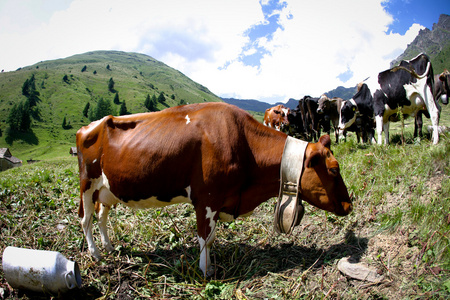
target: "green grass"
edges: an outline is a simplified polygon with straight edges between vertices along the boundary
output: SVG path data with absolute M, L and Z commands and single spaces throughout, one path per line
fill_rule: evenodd
M 252 216 L 229 223 L 219 223 L 217 238 L 212 249 L 212 260 L 217 270 L 211 279 L 205 280 L 198 267 L 199 248 L 196 233 L 195 213 L 191 205 L 185 204 L 156 209 L 134 211 L 120 206 L 110 212 L 109 233 L 116 251 L 97 263 L 87 254 L 86 245 L 77 214 L 79 195 L 76 158 L 51 159 L 2 172 L 0 180 L 0 249 L 11 246 L 60 251 L 80 264 L 84 288 L 68 293 L 67 298 L 150 299 L 314 299 L 318 298 L 365 299 L 411 299 L 422 298 L 445 299 L 450 296 L 450 145 L 448 136 L 442 134 L 440 144 L 433 147 L 427 139 L 412 144 L 383 146 L 357 144 L 353 138 L 331 147 L 340 163 L 345 182 L 355 197 L 354 210 L 350 216 L 340 218 L 307 205 L 304 219 L 291 236 L 273 234 L 273 199 L 261 205 Z M 378 285 L 345 277 L 337 268 L 338 260 L 349 255 L 378 270 L 385 278 Z M 6 299 L 26 299 L 43 298 L 36 294 L 11 291 L 0 271 L 0 287 L 4 289 Z M 94 223 L 94 237 L 99 238 L 98 228 Z

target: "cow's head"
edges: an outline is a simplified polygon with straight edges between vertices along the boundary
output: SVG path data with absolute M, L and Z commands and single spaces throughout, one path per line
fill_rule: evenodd
M 318 103 L 317 113 L 320 114 L 324 113 L 324 111 L 328 108 L 330 104 L 330 99 L 325 95 L 323 95 L 319 98 Z
M 339 122 L 339 128 L 340 130 L 344 130 L 351 126 L 355 121 L 357 116 L 358 108 L 356 103 L 352 98 L 351 100 L 343 101 L 340 110 L 339 117 L 340 115 Z
M 440 98 L 441 98 L 443 104 L 446 105 L 448 104 L 448 98 L 450 95 L 450 73 L 448 70 L 444 70 L 439 76 L 439 79 L 442 83 L 442 90 L 443 88 L 442 94 Z
M 311 204 L 321 209 L 334 213 L 339 216 L 344 216 L 348 214 L 352 211 L 352 202 L 340 172 L 339 165 L 337 161 L 330 150 L 331 140 L 328 135 L 323 135 L 317 143 L 309 143 L 305 152 L 305 159 L 303 173 L 301 179 L 300 191 L 302 199 Z
M 283 131 L 285 128 L 289 126 L 289 120 L 288 116 L 290 113 L 290 109 L 286 107 L 283 105 L 279 105 L 275 107 L 274 107 L 273 111 L 275 114 L 274 120 L 276 121 L 276 124 L 279 129 Z

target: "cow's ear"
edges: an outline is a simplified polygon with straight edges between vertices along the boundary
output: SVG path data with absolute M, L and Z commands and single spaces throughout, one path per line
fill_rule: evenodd
M 319 142 L 325 147 L 329 149 L 330 149 L 331 145 L 331 139 L 329 135 L 324 135 L 320 137 Z
M 439 80 L 441 81 L 445 81 L 446 80 L 446 76 L 445 72 L 441 73 L 439 76 Z
M 305 166 L 308 168 L 313 168 L 318 165 L 320 161 L 321 153 L 318 151 L 314 151 L 310 153 L 309 157 L 306 158 L 305 162 Z

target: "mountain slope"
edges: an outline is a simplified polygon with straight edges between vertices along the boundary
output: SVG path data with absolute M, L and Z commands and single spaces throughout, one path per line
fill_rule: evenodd
M 157 104 L 158 110 L 184 103 L 213 102 L 222 101 L 205 87 L 193 81 L 178 71 L 158 61 L 147 55 L 114 51 L 96 51 L 72 56 L 67 58 L 43 62 L 11 72 L 0 73 L 0 128 L 2 135 L 0 139 L 0 147 L 9 147 L 14 155 L 22 159 L 51 157 L 56 153 L 68 152 L 69 147 L 74 145 L 76 132 L 81 126 L 91 123 L 89 119 L 83 116 L 83 110 L 88 102 L 92 109 L 100 97 L 113 103 L 115 95 L 110 89 L 108 85 L 112 77 L 114 85 L 112 90 L 118 92 L 120 101 L 125 101 L 129 113 L 135 113 L 149 111 L 143 106 L 147 95 L 157 97 L 163 92 L 166 102 Z M 22 87 L 25 81 L 30 79 L 34 74 L 36 90 L 40 93 L 37 103 L 37 112 L 32 120 L 31 132 L 18 134 L 8 140 L 7 133 L 7 119 L 10 111 L 15 104 L 25 101 L 26 97 L 22 93 Z M 70 126 L 65 130 L 61 127 L 65 117 Z M 113 110 L 119 112 L 120 105 L 113 104 Z
M 427 54 L 431 60 L 435 74 L 440 73 L 445 69 L 450 67 L 450 15 L 441 14 L 438 23 L 434 24 L 432 30 L 427 28 L 420 31 L 418 35 L 411 44 L 408 45 L 404 53 L 391 62 L 391 67 L 398 65 L 400 61 L 410 59 L 416 56 L 422 52 Z

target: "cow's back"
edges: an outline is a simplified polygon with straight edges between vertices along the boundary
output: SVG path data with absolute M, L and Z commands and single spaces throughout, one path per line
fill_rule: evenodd
M 219 103 L 209 103 L 175 107 L 158 112 L 119 117 L 109 116 L 80 129 L 77 135 L 81 179 L 106 178 L 111 192 L 122 201 L 139 200 L 155 196 L 164 201 L 185 194 L 186 186 L 194 186 L 197 190 L 215 184 L 215 190 L 222 192 L 228 187 L 238 183 L 246 173 L 241 170 L 247 170 L 249 150 L 243 122 L 255 122 L 254 126 L 261 125 L 245 112 L 230 105 Z M 237 182 L 228 182 L 233 179 Z

